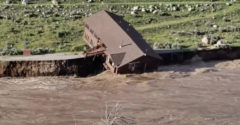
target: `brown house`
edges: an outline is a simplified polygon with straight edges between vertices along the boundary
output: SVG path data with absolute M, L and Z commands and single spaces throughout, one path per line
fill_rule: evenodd
M 87 56 L 104 55 L 106 60 L 104 64 L 105 68 L 110 70 L 115 73 L 128 73 L 135 72 L 133 73 L 144 72 L 153 69 L 157 67 L 161 59 L 146 42 L 142 37 L 130 24 L 123 20 L 123 18 L 107 11 L 100 11 L 92 16 L 85 19 L 85 26 L 83 38 L 86 43 L 88 44 L 89 48 L 85 55 Z

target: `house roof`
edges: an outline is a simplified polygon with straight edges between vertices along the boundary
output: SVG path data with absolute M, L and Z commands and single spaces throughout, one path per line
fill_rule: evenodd
M 122 62 L 126 54 L 125 52 L 123 53 L 112 54 L 110 55 L 115 65 L 120 65 Z
M 107 47 L 105 53 L 111 55 L 112 58 L 114 63 L 118 65 L 120 67 L 134 60 L 143 56 L 150 56 L 159 59 L 161 59 L 146 42 L 142 37 L 130 24 L 123 20 L 123 18 L 107 11 L 103 10 L 85 19 L 85 24 L 87 24 L 90 29 L 94 32 L 106 46 Z M 118 58 L 116 57 L 121 56 Z

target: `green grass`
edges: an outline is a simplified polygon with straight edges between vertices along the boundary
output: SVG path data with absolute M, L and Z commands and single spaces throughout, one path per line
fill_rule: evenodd
M 15 23 L 11 21 L 5 20 L 1 21 L 1 23 L 0 28 L 2 32 L 0 36 L 1 36 L 1 40 L 0 45 L 5 47 L 7 43 L 13 43 L 17 49 L 23 49 L 27 47 L 30 48 L 35 49 L 40 47 L 47 48 L 52 48 L 58 51 L 68 51 L 72 50 L 73 47 L 83 45 L 81 38 L 82 31 L 83 25 L 82 21 L 76 20 L 78 21 L 71 21 L 71 22 L 64 20 L 60 18 L 52 18 L 46 19 L 36 18 L 32 19 L 26 18 L 23 21 L 31 22 L 33 24 L 29 25 L 20 25 Z M 30 42 L 30 46 L 25 46 L 23 42 L 28 41 Z M 59 37 L 60 33 L 61 34 L 65 35 L 63 37 Z M 12 29 L 17 31 L 15 32 L 11 32 Z M 58 24 L 57 24 L 56 21 L 62 22 Z
M 118 14 L 124 16 L 124 19 L 131 23 L 143 36 L 149 44 L 153 44 L 157 42 L 164 44 L 169 43 L 177 43 L 187 48 L 197 48 L 197 44 L 201 41 L 202 36 L 196 35 L 187 36 L 173 35 L 173 32 L 191 32 L 194 30 L 208 31 L 213 28 L 206 23 L 215 24 L 222 27 L 234 25 L 235 26 L 240 27 L 240 7 L 239 9 L 240 4 L 235 4 L 232 6 L 225 6 L 226 1 L 221 1 L 213 2 L 215 6 L 221 7 L 212 13 L 211 7 L 206 8 L 204 12 L 198 10 L 190 12 L 185 8 L 180 11 L 168 11 L 161 7 L 161 13 L 165 12 L 171 14 L 168 16 L 163 16 L 150 13 L 143 13 L 139 12 L 137 17 L 130 15 L 131 8 L 135 5 L 147 7 L 154 4 L 159 5 L 160 1 L 163 5 L 170 4 L 178 4 L 183 5 L 187 4 L 193 6 L 197 4 L 208 4 L 212 3 L 207 0 L 187 1 L 188 0 L 182 1 L 178 0 L 170 1 L 165 0 L 163 1 L 152 0 L 152 2 L 148 2 L 141 0 L 133 1 L 125 1 L 121 2 L 117 1 L 113 2 L 107 0 L 104 5 L 99 2 L 89 4 L 74 0 L 63 3 L 59 11 L 66 13 L 70 13 L 74 10 L 82 9 L 91 11 L 92 14 L 100 10 L 112 8 L 113 12 Z M 63 15 L 57 16 L 44 17 L 40 16 L 34 17 L 26 17 L 21 13 L 25 12 L 36 13 L 35 6 L 41 6 L 44 8 L 51 8 L 51 3 L 46 1 L 40 3 L 32 4 L 25 6 L 18 4 L 14 4 L 9 8 L 3 9 L 8 6 L 3 4 L 3 0 L 0 0 L 0 15 L 13 11 L 9 16 L 13 18 L 7 19 L 0 19 L 0 49 L 5 48 L 10 44 L 15 48 L 21 50 L 27 48 L 35 49 L 40 48 L 48 48 L 53 49 L 58 52 L 78 51 L 82 51 L 84 47 L 84 44 L 82 40 L 83 26 L 84 15 L 81 19 L 73 19 L 62 16 Z M 230 32 L 224 33 L 218 32 L 208 33 L 218 35 L 225 39 L 234 46 L 240 46 L 239 32 Z M 223 17 L 230 18 L 231 22 L 226 22 L 222 20 Z M 29 41 L 30 45 L 25 47 L 24 43 L 25 41 Z
M 167 21 L 158 23 L 151 24 L 142 26 L 136 27 L 137 30 L 144 30 L 148 29 L 157 28 L 165 27 L 169 25 L 175 25 L 188 22 L 199 20 L 202 20 L 214 17 L 223 15 L 224 14 L 228 14 L 238 10 L 240 10 L 239 5 L 238 3 L 237 5 L 235 5 L 228 7 L 225 9 L 220 11 L 214 12 L 207 14 L 203 15 L 203 17 L 198 16 L 194 16 L 188 17 L 178 20 Z

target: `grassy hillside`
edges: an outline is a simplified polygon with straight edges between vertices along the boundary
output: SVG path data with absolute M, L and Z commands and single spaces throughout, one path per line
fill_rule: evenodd
M 108 10 L 122 16 L 136 28 L 144 37 L 148 42 L 156 48 L 197 48 L 204 35 L 208 35 L 212 37 L 218 37 L 233 46 L 240 46 L 240 18 L 239 14 L 240 10 L 238 2 L 232 4 L 228 1 L 219 1 L 211 2 L 208 0 L 152 0 L 147 2 L 143 0 L 103 0 L 103 2 L 98 1 L 91 3 L 81 0 L 70 0 L 61 2 L 61 7 L 53 7 L 49 1 L 34 1 L 30 4 L 26 6 L 21 5 L 17 2 L 11 5 L 5 5 L 3 0 L 0 0 L 0 27 L 0 50 L 7 49 L 21 50 L 27 48 L 33 49 L 46 48 L 57 52 L 76 51 L 82 51 L 84 47 L 84 44 L 81 37 L 83 32 L 83 19 L 98 11 L 103 9 Z M 28 47 L 24 44 L 29 42 Z M 132 10 L 138 8 L 134 11 L 134 15 Z M 144 8 L 147 12 L 143 12 Z

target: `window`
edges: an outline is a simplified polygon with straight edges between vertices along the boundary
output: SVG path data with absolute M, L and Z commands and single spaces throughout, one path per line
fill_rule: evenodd
M 86 40 L 89 40 L 89 36 L 85 33 L 85 36 Z
M 98 37 L 95 33 L 94 36 L 97 40 L 98 38 Z
M 92 39 L 91 38 L 90 43 L 92 46 L 93 47 L 94 47 L 94 43 Z
M 128 69 L 133 72 L 135 69 L 135 65 L 136 67 L 135 63 L 129 63 L 129 65 Z
M 90 31 L 93 35 L 94 34 L 92 29 L 90 29 Z
M 141 67 L 140 62 L 131 62 L 130 64 L 129 62 L 128 69 L 133 72 L 137 69 Z
M 113 66 L 114 66 L 114 64 L 110 58 L 109 59 L 109 64 Z
M 85 26 L 88 30 L 89 28 L 89 27 L 86 23 Z

